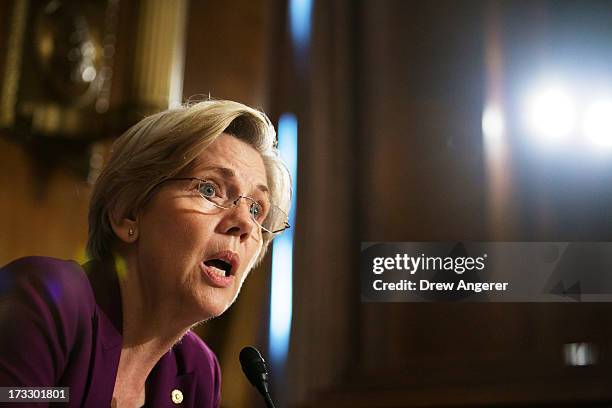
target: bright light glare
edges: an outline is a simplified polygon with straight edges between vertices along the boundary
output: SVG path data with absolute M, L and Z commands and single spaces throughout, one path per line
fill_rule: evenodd
M 311 27 L 311 17 L 313 4 L 313 0 L 289 0 L 290 29 L 293 42 L 295 47 L 299 50 L 303 50 L 309 44 Z
M 536 135 L 545 139 L 558 141 L 565 138 L 574 130 L 575 118 L 576 114 L 574 104 L 569 94 L 559 87 L 551 87 L 537 91 L 528 99 L 527 108 L 527 122 L 530 131 Z
M 487 141 L 494 142 L 498 141 L 502 138 L 505 128 L 504 119 L 503 115 L 501 111 L 498 107 L 492 106 L 488 106 L 484 111 L 482 117 L 482 128 L 483 134 Z
M 284 364 L 288 350 L 292 316 L 292 281 L 293 243 L 293 239 L 281 239 L 274 243 L 272 262 L 272 288 L 270 308 L 271 312 L 269 333 L 270 337 L 270 356 L 272 361 L 276 364 Z
M 612 100 L 606 100 L 602 99 L 594 102 L 584 111 L 583 131 L 586 137 L 597 146 L 606 147 L 612 147 Z
M 269 346 L 271 363 L 278 367 L 284 365 L 286 360 L 289 346 L 292 316 L 293 240 L 293 228 L 290 228 L 275 239 L 273 244 L 270 313 Z M 292 176 L 292 191 L 296 193 L 297 167 L 297 150 L 298 124 L 297 117 L 290 113 L 283 113 L 279 119 L 278 128 L 278 144 L 281 156 L 287 165 L 289 172 Z M 289 224 L 295 226 L 295 211 L 296 199 L 294 194 L 289 215 Z

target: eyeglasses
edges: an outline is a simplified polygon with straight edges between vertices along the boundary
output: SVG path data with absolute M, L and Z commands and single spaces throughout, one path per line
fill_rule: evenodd
M 242 195 L 232 198 L 223 197 L 224 188 L 214 181 L 190 177 L 186 178 L 169 178 L 157 184 L 154 188 L 165 182 L 172 181 L 190 181 L 194 184 L 190 188 L 190 190 L 195 190 L 203 200 L 206 209 L 211 210 L 215 208 L 223 210 L 229 210 L 239 205 L 241 199 L 243 199 L 248 203 L 248 207 L 251 218 L 264 232 L 276 235 L 291 227 L 288 221 L 288 216 L 282 209 L 266 200 L 259 201 L 251 197 Z

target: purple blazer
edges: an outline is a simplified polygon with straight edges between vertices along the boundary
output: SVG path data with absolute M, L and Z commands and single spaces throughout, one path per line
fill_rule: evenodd
M 56 386 L 69 387 L 69 407 L 110 407 L 122 345 L 122 309 L 119 284 L 113 270 L 104 270 L 100 263 L 92 261 L 82 267 L 75 262 L 43 257 L 26 257 L 0 268 L 0 386 Z M 146 381 L 146 407 L 220 407 L 220 368 L 215 355 L 197 335 L 190 331 L 159 360 Z M 63 402 L 57 406 L 67 406 Z M 39 403 L 32 407 L 43 406 Z

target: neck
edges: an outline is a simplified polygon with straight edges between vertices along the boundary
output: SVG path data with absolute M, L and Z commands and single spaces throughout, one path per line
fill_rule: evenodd
M 114 397 L 119 405 L 133 405 L 140 406 L 144 397 L 144 386 L 149 375 L 155 365 L 189 329 L 196 322 L 191 322 L 180 316 L 180 309 L 175 302 L 164 300 L 163 296 L 148 287 L 138 269 L 138 265 L 135 258 L 128 255 L 115 264 L 121 294 L 122 310 L 122 331 L 123 341 L 114 392 Z
M 157 350 L 161 353 L 158 358 L 171 348 L 189 329 L 195 322 L 190 321 L 181 315 L 177 302 L 170 300 L 154 290 L 151 286 L 146 284 L 134 258 L 129 256 L 125 258 L 125 273 L 118 273 L 118 277 L 121 293 L 123 316 L 123 348 L 138 350 L 144 348 L 151 352 Z

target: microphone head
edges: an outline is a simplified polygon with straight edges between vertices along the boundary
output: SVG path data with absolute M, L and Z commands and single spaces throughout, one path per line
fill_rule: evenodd
M 263 394 L 268 393 L 268 386 L 267 381 L 268 373 L 265 361 L 258 350 L 250 345 L 242 349 L 240 353 L 239 358 L 243 371 L 250 382 L 254 386 Z

